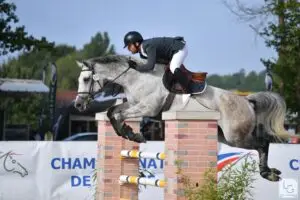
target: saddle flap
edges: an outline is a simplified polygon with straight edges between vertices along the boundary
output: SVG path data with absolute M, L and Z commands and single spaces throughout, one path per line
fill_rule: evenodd
M 187 73 L 190 78 L 194 81 L 203 82 L 205 82 L 207 74 L 207 72 L 194 72 L 190 71 L 182 64 L 180 68 Z
M 188 94 L 182 86 L 175 80 L 174 79 L 172 72 L 170 71 L 169 64 L 165 70 L 165 72 L 163 78 L 163 82 L 165 87 L 171 92 L 178 94 Z M 203 84 L 206 82 L 207 72 L 192 72 L 185 68 L 186 67 L 182 64 L 180 67 L 187 75 L 189 79 L 199 83 Z
M 204 82 L 206 79 L 207 72 L 195 72 L 193 73 L 192 74 L 192 80 L 197 81 Z

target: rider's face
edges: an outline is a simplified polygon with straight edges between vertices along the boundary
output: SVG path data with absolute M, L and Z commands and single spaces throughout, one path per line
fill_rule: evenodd
M 128 46 L 128 50 L 134 54 L 138 52 L 139 51 L 138 46 L 137 44 L 129 44 Z

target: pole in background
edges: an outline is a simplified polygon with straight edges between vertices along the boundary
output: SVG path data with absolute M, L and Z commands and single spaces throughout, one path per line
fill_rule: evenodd
M 52 132 L 52 130 L 55 124 L 55 115 L 56 103 L 56 99 L 57 81 L 57 68 L 55 64 L 56 63 L 51 63 L 51 74 L 50 87 L 49 98 L 49 102 L 50 120 L 50 124 L 51 122 L 50 128 L 50 132 Z
M 271 72 L 267 69 L 265 77 L 265 86 L 267 91 L 272 91 L 273 82 L 273 78 Z

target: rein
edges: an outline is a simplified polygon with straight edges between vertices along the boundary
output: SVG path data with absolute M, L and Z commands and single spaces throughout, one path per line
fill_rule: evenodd
M 95 95 L 96 94 L 102 91 L 108 84 L 113 83 L 119 78 L 123 75 L 131 68 L 130 66 L 124 71 L 114 78 L 112 81 L 108 82 L 108 81 L 103 84 L 103 86 L 101 85 L 99 80 L 96 79 L 97 74 L 95 74 L 94 65 L 96 64 L 89 65 L 88 63 L 84 62 L 88 69 L 82 70 L 81 71 L 81 72 L 86 71 L 91 71 L 92 73 L 92 81 L 90 85 L 89 91 L 87 92 L 79 92 L 76 94 L 88 94 L 87 99 L 93 99 Z M 99 84 L 100 88 L 98 91 L 94 92 L 93 93 L 93 88 L 95 80 L 98 84 Z M 112 95 L 113 97 L 119 94 L 117 93 Z M 84 97 L 79 96 L 82 98 Z

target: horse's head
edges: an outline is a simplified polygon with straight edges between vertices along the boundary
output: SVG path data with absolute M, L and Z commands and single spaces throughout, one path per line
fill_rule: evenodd
M 101 74 L 97 73 L 95 73 L 94 65 L 90 63 L 85 61 L 81 62 L 80 61 L 76 61 L 77 65 L 81 68 L 81 72 L 78 79 L 78 89 L 77 96 L 75 100 L 75 108 L 76 108 L 80 111 L 81 111 L 85 110 L 90 100 L 93 99 L 95 93 L 101 89 L 104 84 L 105 79 L 102 77 L 101 79 Z
M 137 76 L 143 74 L 138 72 L 130 67 L 130 60 L 139 63 L 137 64 L 142 64 L 141 60 L 121 55 L 107 55 L 100 57 L 92 58 L 82 62 L 76 61 L 78 66 L 82 69 L 78 80 L 78 93 L 75 102 L 75 107 L 80 111 L 85 110 L 87 106 L 90 101 L 89 100 L 93 99 L 95 93 L 101 92 L 107 89 L 109 89 L 109 85 L 113 87 L 118 86 L 125 88 L 125 87 L 135 85 L 132 83 L 140 78 Z
M 19 174 L 22 177 L 24 177 L 28 175 L 28 172 L 25 167 L 20 164 L 15 158 L 14 160 L 13 153 L 11 152 L 9 152 L 5 154 L 0 157 L 4 158 L 3 166 L 5 170 L 5 171 Z

